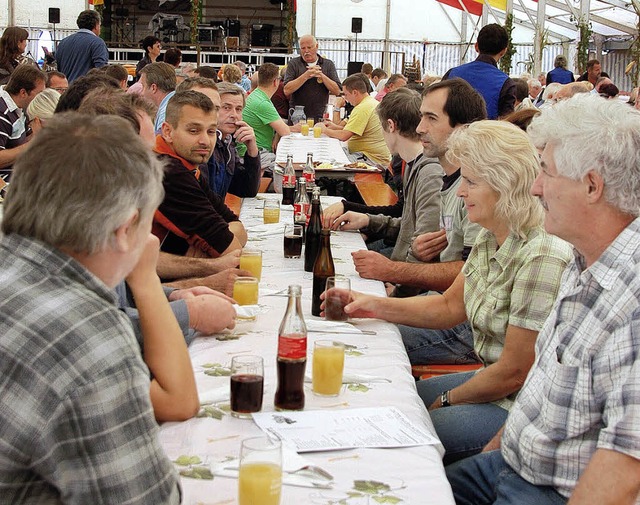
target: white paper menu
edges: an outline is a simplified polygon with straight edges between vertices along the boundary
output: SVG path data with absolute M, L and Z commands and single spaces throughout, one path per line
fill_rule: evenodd
M 424 428 L 414 424 L 400 411 L 394 407 L 377 407 L 339 410 L 333 411 L 300 411 L 266 412 L 253 414 L 253 419 L 262 430 L 276 436 L 295 448 L 297 452 L 307 452 L 359 448 L 391 448 L 438 444 L 439 440 Z

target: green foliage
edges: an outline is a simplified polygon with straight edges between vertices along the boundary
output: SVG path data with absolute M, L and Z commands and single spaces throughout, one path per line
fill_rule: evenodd
M 515 55 L 516 51 L 512 41 L 512 33 L 514 28 L 513 23 L 514 18 L 513 14 L 510 13 L 506 15 L 505 23 L 504 27 L 507 32 L 509 41 L 505 55 L 500 59 L 499 66 L 501 70 L 507 74 L 511 74 L 512 62 L 513 56 Z
M 586 67 L 589 57 L 589 43 L 592 33 L 591 24 L 582 18 L 578 20 L 576 26 L 579 33 L 579 40 L 577 46 L 577 56 L 578 72 L 582 73 L 586 71 Z

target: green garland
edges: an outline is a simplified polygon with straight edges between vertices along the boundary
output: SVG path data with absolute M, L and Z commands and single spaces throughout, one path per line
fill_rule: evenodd
M 590 38 L 593 32 L 592 32 L 590 23 L 586 22 L 581 18 L 576 24 L 579 34 L 579 40 L 577 46 L 577 61 L 579 73 L 583 73 L 586 69 L 587 64 L 589 57 L 589 46 Z
M 514 17 L 512 13 L 508 13 L 506 16 L 504 27 L 508 35 L 508 40 L 509 40 L 506 53 L 500 60 L 499 65 L 501 70 L 507 74 L 511 74 L 512 63 L 512 59 L 516 51 L 516 50 L 512 42 L 512 33 L 514 28 L 513 23 Z

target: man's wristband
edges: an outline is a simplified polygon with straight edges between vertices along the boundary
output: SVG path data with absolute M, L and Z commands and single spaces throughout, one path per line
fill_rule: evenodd
M 441 393 L 441 406 L 443 407 L 447 407 L 451 405 L 449 398 L 450 392 L 450 390 L 448 390 Z

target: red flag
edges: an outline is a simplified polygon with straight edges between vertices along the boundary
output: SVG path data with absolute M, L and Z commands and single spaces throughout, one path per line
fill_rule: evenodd
M 467 10 L 471 14 L 478 16 L 482 16 L 482 10 L 483 4 L 477 2 L 473 0 L 437 0 L 439 2 L 460 10 Z

